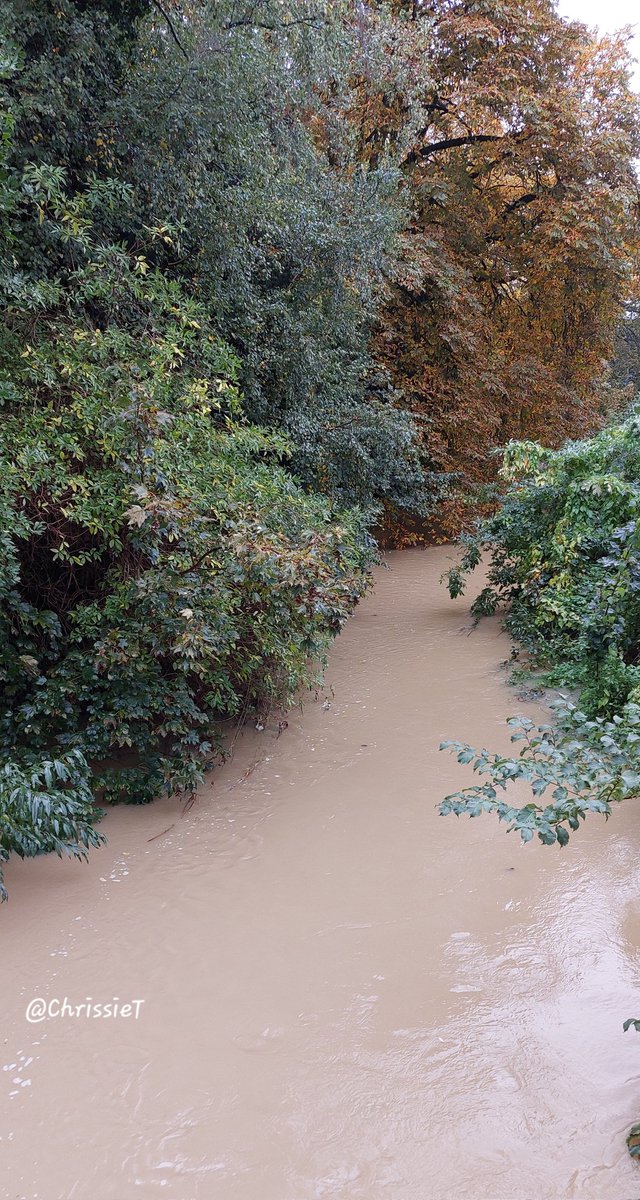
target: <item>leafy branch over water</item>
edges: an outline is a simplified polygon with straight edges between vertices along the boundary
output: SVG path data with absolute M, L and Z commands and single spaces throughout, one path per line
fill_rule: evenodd
M 609 721 L 602 718 L 590 718 L 567 700 L 553 703 L 558 719 L 557 725 L 536 725 L 526 717 L 511 717 L 507 723 L 514 730 L 510 741 L 524 743 L 516 757 L 506 757 L 456 741 L 444 741 L 439 748 L 452 750 L 460 764 L 472 764 L 474 773 L 490 777 L 487 782 L 468 787 L 446 797 L 440 806 L 440 813 L 475 817 L 485 812 L 494 813 L 527 843 L 536 835 L 545 844 L 567 845 L 571 832 L 576 831 L 589 813 L 596 813 L 609 817 L 612 803 L 637 795 L 640 788 L 640 706 L 630 703 Z M 499 796 L 515 781 L 530 785 L 534 801 L 519 807 L 508 804 Z
M 474 771 L 488 780 L 444 798 L 440 812 L 473 815 L 491 811 L 529 842 L 536 833 L 543 843 L 564 845 L 590 811 L 609 816 L 612 803 L 637 795 L 640 790 L 640 532 L 637 516 L 640 506 L 639 414 L 635 408 L 626 419 L 591 438 L 553 452 L 528 441 L 506 447 L 502 475 L 508 485 L 499 511 L 464 540 L 462 562 L 448 573 L 449 591 L 453 598 L 464 592 L 468 575 L 488 557 L 487 583 L 471 607 L 477 618 L 506 607 L 506 628 L 527 653 L 541 683 L 577 692 L 577 705 L 563 699 L 553 703 L 554 724 L 538 726 L 524 717 L 511 718 L 512 742 L 524 743 L 515 758 L 475 749 L 463 742 L 445 742 L 462 764 L 472 763 Z M 514 780 L 529 785 L 533 801 L 517 808 L 500 796 Z
M 92 827 L 97 815 L 90 780 L 90 768 L 82 753 L 75 747 L 59 757 L 44 758 L 36 754 L 25 755 L 20 762 L 6 760 L 0 767 L 0 810 L 2 817 L 0 828 L 0 900 L 6 899 L 7 894 L 3 882 L 2 867 L 12 852 L 23 858 L 44 852 L 55 852 L 60 857 L 86 858 L 88 849 L 104 842 L 105 838 Z
M 473 816 L 490 811 L 528 842 L 536 835 L 543 844 L 564 846 L 590 812 L 609 816 L 614 803 L 640 794 L 640 493 L 639 416 L 637 405 L 623 422 L 607 428 L 593 438 L 550 451 L 529 441 L 507 446 L 502 474 L 509 485 L 499 511 L 465 540 L 462 562 L 448 573 L 451 598 L 464 594 L 467 575 L 480 564 L 483 551 L 488 558 L 487 583 L 471 608 L 478 618 L 507 606 L 506 626 L 528 653 L 544 684 L 571 688 L 578 693 L 578 706 L 564 698 L 552 704 L 555 724 L 536 725 L 526 717 L 511 717 L 512 743 L 522 743 L 518 752 L 508 757 L 453 740 L 441 744 L 486 780 L 445 797 L 439 812 Z M 529 786 L 533 800 L 518 807 L 502 798 L 513 782 Z M 630 1128 L 626 1145 L 632 1158 L 640 1159 L 640 1123 Z M 640 1019 L 628 1018 L 622 1028 L 640 1030 Z

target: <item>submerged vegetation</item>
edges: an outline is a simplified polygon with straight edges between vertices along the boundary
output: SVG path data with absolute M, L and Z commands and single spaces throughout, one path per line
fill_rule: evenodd
M 493 539 L 495 572 L 483 606 L 508 598 L 519 637 L 553 647 L 546 667 L 584 690 L 585 719 L 614 721 L 637 700 L 633 422 L 554 455 L 535 447 L 596 430 L 634 386 L 633 328 L 640 124 L 624 38 L 601 39 L 559 18 L 551 1 L 371 0 L 164 0 L 7 0 L 0 13 L 0 291 L 4 308 L 0 339 L 0 629 L 0 860 L 50 849 L 81 855 L 99 840 L 96 804 L 192 789 L 220 753 L 219 722 L 285 705 L 314 678 L 328 646 L 368 585 L 378 529 L 397 546 L 424 533 L 456 533 L 487 499 L 496 477 L 495 449 L 514 438 L 531 440 L 507 458 L 515 483 L 484 537 Z M 602 456 L 600 492 L 580 461 L 586 453 Z

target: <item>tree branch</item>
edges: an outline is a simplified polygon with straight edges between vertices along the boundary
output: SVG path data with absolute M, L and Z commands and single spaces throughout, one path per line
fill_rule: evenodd
M 404 158 L 402 165 L 411 164 L 430 155 L 440 151 L 463 146 L 486 143 L 504 142 L 508 143 L 521 140 L 531 135 L 524 128 L 511 133 L 507 132 L 503 134 L 475 134 L 471 133 L 430 143 L 412 151 Z
M 304 24 L 312 25 L 316 27 L 320 27 L 328 23 L 326 19 L 316 14 L 316 16 L 301 17 L 275 24 L 271 24 L 261 21 L 257 21 L 247 17 L 232 21 L 226 23 L 223 27 L 227 31 L 232 29 L 245 27 L 262 29 L 275 32 L 279 30 L 289 28 L 293 26 Z
M 540 198 L 540 192 L 531 192 L 521 196 L 507 205 L 506 206 L 503 211 L 503 216 L 508 215 L 521 207 L 529 204 Z
M 446 139 L 428 144 L 412 151 L 403 160 L 403 164 L 410 164 L 440 151 L 468 145 L 505 140 L 508 135 L 470 134 L 463 136 Z
M 170 17 L 158 0 L 151 0 L 152 4 L 162 16 L 167 25 L 168 28 L 174 41 L 187 61 L 189 60 L 189 56 L 186 50 L 180 40 Z

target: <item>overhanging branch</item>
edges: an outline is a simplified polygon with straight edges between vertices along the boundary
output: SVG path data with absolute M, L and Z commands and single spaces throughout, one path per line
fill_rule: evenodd
M 504 140 L 505 135 L 471 134 L 458 137 L 445 139 L 436 142 L 432 142 L 410 152 L 403 161 L 408 164 L 424 159 L 437 152 L 463 146 Z
M 429 157 L 433 154 L 445 150 L 485 143 L 511 142 L 520 140 L 527 136 L 527 131 L 523 129 L 512 133 L 492 134 L 470 133 L 456 137 L 452 137 L 429 143 L 413 150 L 403 159 L 403 164 L 410 164 Z
M 187 60 L 189 59 L 189 55 L 180 40 L 170 17 L 162 5 L 158 0 L 151 0 L 152 4 L 161 15 L 165 22 L 176 45 Z
M 280 22 L 274 24 L 262 21 L 255 20 L 247 17 L 228 22 L 222 27 L 226 30 L 230 30 L 236 28 L 256 28 L 275 32 L 295 26 L 304 24 L 311 25 L 318 28 L 327 24 L 327 20 L 319 15 L 313 16 L 302 17 Z

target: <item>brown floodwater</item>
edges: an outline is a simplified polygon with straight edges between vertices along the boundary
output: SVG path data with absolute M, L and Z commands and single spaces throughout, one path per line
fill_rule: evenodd
M 623 805 L 607 825 L 594 817 L 565 850 L 521 843 L 490 817 L 472 821 L 438 817 L 435 804 L 468 776 L 439 746 L 441 738 L 459 736 L 497 748 L 508 745 L 503 718 L 527 707 L 507 684 L 503 666 L 510 644 L 492 620 L 471 633 L 464 600 L 452 605 L 438 581 L 451 553 L 439 548 L 390 555 L 376 585 L 334 646 L 324 692 L 292 715 L 281 737 L 274 721 L 241 737 L 233 760 L 217 772 L 184 816 L 176 801 L 112 811 L 104 822 L 109 845 L 93 853 L 88 865 L 45 859 L 11 863 L 6 875 L 11 900 L 0 911 L 2 946 L 0 1193 L 11 1200 L 459 1200 L 633 1200 L 640 1195 L 640 1168 L 628 1158 L 624 1135 L 640 1114 L 640 1037 L 622 1032 L 623 1018 L 640 1015 L 640 823 L 636 805 Z M 36 997 L 69 1005 L 144 1002 L 128 1017 L 53 1016 L 29 1024 L 25 1006 Z

